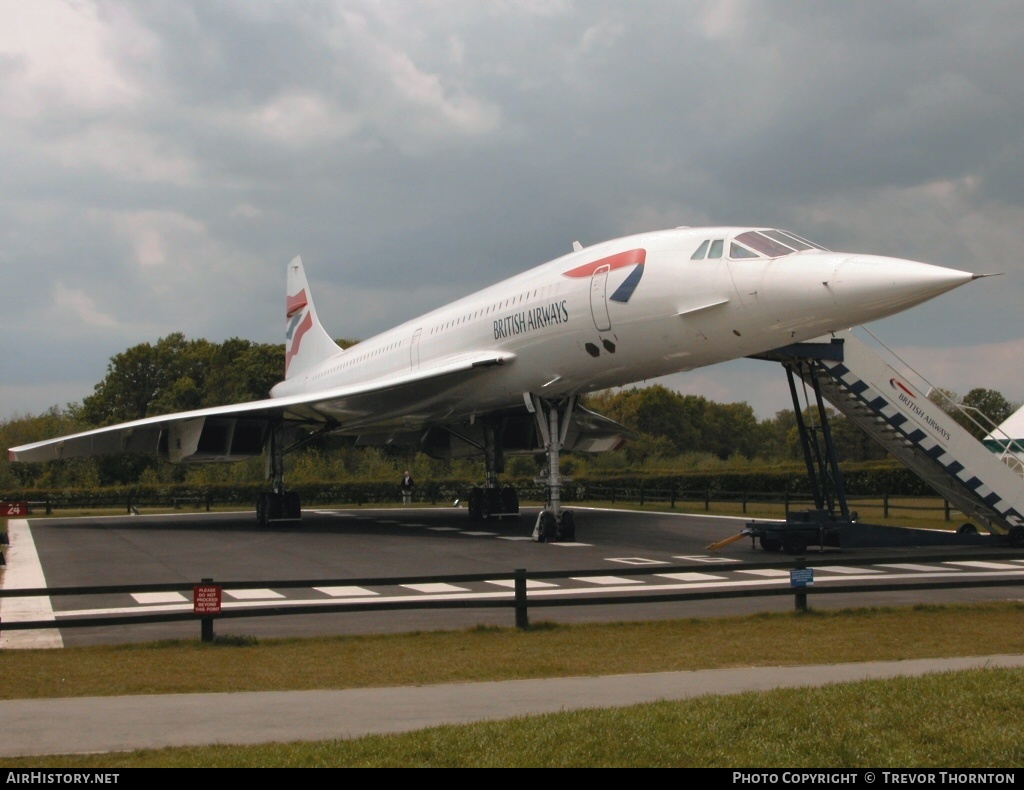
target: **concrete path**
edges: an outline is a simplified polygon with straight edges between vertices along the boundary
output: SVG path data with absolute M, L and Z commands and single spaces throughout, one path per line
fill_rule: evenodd
M 863 680 L 977 668 L 1024 666 L 1024 656 L 1002 655 L 981 657 L 699 671 L 353 690 L 133 696 L 0 701 L 0 756 L 119 751 L 202 744 L 244 744 L 352 738 L 375 733 L 395 733 L 445 724 L 457 724 L 595 707 L 614 707 L 646 702 Z

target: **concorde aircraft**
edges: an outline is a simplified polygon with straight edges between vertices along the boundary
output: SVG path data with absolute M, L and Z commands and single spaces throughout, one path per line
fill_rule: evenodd
M 467 497 L 471 519 L 518 514 L 517 491 L 498 485 L 506 453 L 545 453 L 549 501 L 536 520 L 535 540 L 574 540 L 574 514 L 561 508 L 559 460 L 562 450 L 601 451 L 617 447 L 629 433 L 615 423 L 580 407 L 581 394 L 764 352 L 897 313 L 952 289 L 980 275 L 902 259 L 830 251 L 791 232 L 766 228 L 704 227 L 647 232 L 585 247 L 576 241 L 570 253 L 407 322 L 342 351 L 319 322 L 301 259 L 297 257 L 287 265 L 285 377 L 265 400 L 147 418 L 9 449 L 10 460 L 20 462 L 135 452 L 155 454 L 173 463 L 232 461 L 266 453 L 271 490 L 257 496 L 259 522 L 299 519 L 299 496 L 284 487 L 283 455 L 326 432 L 355 436 L 358 444 L 412 444 L 434 457 L 484 456 L 486 482 Z

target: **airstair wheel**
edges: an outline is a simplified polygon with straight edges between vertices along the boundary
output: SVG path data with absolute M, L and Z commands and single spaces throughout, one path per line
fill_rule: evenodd
M 783 537 L 782 544 L 787 554 L 794 555 L 798 555 L 802 554 L 806 551 L 808 544 L 806 536 L 797 531 L 791 531 Z
M 764 534 L 759 537 L 760 546 L 763 550 L 770 553 L 779 552 L 782 548 L 782 541 L 777 538 Z

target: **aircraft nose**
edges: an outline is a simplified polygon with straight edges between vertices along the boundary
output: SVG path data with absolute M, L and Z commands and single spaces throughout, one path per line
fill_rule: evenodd
M 835 270 L 831 285 L 838 303 L 848 298 L 865 307 L 870 307 L 888 313 L 895 312 L 924 302 L 981 276 L 967 272 L 909 260 L 879 256 L 859 255 L 847 257 Z

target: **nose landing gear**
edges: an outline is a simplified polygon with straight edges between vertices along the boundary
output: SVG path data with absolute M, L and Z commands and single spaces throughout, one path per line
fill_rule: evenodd
M 575 521 L 572 511 L 563 511 L 561 507 L 561 485 L 568 480 L 560 475 L 560 450 L 564 445 L 570 422 L 570 418 L 578 400 L 577 396 L 571 396 L 562 400 L 549 400 L 530 393 L 528 403 L 535 416 L 538 431 L 545 448 L 548 462 L 546 475 L 538 478 L 537 482 L 546 484 L 548 491 L 548 505 L 538 516 L 532 536 L 535 542 L 575 542 Z

